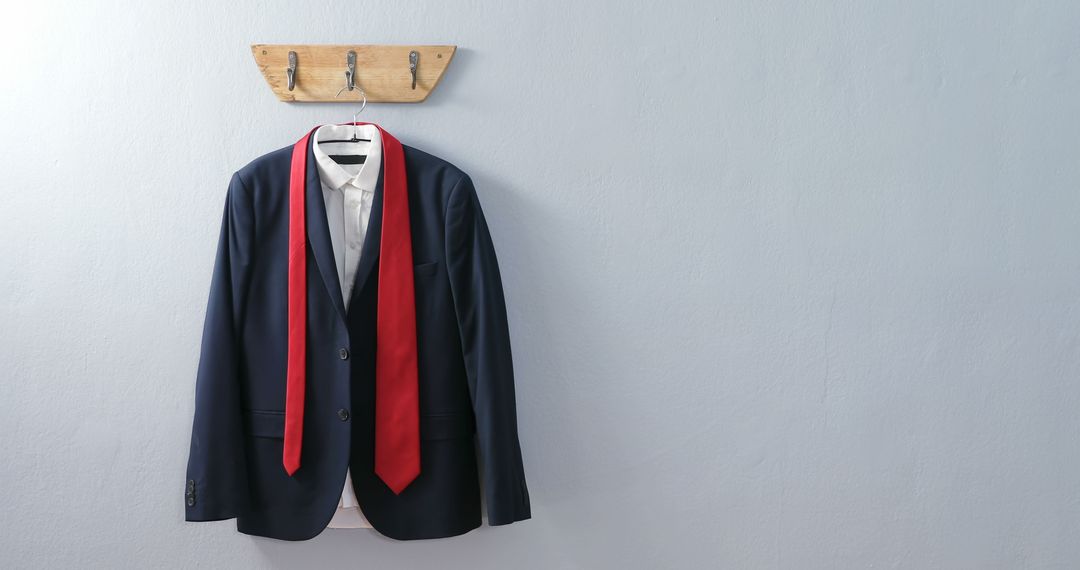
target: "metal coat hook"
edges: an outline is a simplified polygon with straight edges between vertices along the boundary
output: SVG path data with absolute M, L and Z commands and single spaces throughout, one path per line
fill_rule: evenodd
M 297 64 L 297 55 L 295 51 L 288 51 L 288 66 L 287 70 L 288 90 L 293 91 L 295 87 L 295 76 Z
M 412 50 L 409 54 L 410 71 L 412 76 L 412 89 L 415 90 L 416 88 L 416 82 L 417 70 L 419 55 L 418 51 Z
M 347 54 L 347 59 L 345 75 L 346 79 L 346 84 L 337 94 L 339 97 L 341 93 L 346 90 L 351 91 L 356 88 L 355 83 L 356 53 L 351 49 Z

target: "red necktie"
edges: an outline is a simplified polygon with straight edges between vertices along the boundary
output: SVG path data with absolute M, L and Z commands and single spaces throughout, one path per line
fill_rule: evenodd
M 415 305 L 412 250 L 404 153 L 399 141 L 377 125 L 371 124 L 380 130 L 383 147 L 383 187 L 376 332 L 375 472 L 395 494 L 400 494 L 420 473 L 418 384 Z M 306 259 L 305 190 L 307 149 L 313 129 L 294 145 L 290 173 L 289 253 L 288 262 L 288 356 L 283 465 L 290 476 L 300 467 L 306 368 Z M 372 123 L 344 123 L 358 125 Z

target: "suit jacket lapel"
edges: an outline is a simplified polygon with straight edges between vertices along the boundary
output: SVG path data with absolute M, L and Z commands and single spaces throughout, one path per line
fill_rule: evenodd
M 345 317 L 345 309 L 328 225 L 326 208 L 316 162 L 312 148 L 315 139 L 312 136 L 307 153 L 305 194 L 306 192 L 306 221 L 308 244 L 317 265 L 327 292 L 343 321 Z

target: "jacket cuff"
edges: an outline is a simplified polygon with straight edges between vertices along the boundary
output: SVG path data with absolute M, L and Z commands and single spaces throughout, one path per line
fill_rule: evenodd
M 189 522 L 207 522 L 237 518 L 237 509 L 228 505 L 223 505 L 216 501 L 200 497 L 199 488 L 194 479 L 188 479 L 186 482 L 184 499 L 185 503 L 185 520 Z
M 507 492 L 496 502 L 490 505 L 488 509 L 488 526 L 500 526 L 531 518 L 531 508 L 528 490 L 525 479 L 519 478 L 516 490 Z

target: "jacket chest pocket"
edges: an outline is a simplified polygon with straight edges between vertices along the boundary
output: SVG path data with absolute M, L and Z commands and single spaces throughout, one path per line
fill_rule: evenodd
M 426 278 L 435 274 L 439 261 L 432 261 L 418 264 L 415 264 L 413 269 L 414 279 Z
M 443 291 L 445 279 L 440 277 L 440 261 L 432 261 L 414 265 L 413 271 L 414 279 L 414 294 L 419 325 L 423 326 L 431 321 L 438 311 L 438 307 L 444 303 L 444 295 Z

